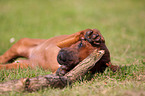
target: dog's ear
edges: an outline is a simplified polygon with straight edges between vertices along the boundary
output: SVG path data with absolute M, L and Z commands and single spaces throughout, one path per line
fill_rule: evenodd
M 73 34 L 61 41 L 57 43 L 57 46 L 61 48 L 68 47 L 75 43 L 84 38 L 84 34 L 87 33 L 85 32 L 92 29 L 85 29 L 87 30 L 83 30 Z

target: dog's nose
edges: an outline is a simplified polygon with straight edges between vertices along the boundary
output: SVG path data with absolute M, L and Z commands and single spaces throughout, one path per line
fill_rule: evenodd
M 75 51 L 69 48 L 62 48 L 59 52 L 57 58 L 58 63 L 61 65 L 69 65 L 70 63 L 70 65 L 74 63 L 76 64 L 76 61 L 78 61 L 78 56 L 75 55 L 78 53 L 74 52 Z
M 66 59 L 64 55 L 64 52 L 60 52 L 60 54 L 58 56 L 59 59 L 64 62 L 66 61 Z

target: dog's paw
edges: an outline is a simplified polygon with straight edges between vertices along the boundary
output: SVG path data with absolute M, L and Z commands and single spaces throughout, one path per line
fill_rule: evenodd
M 102 41 L 101 38 L 101 37 L 98 33 L 91 30 L 89 31 L 87 31 L 85 35 L 85 39 L 89 42 L 94 45 L 100 45 Z
M 64 76 L 68 71 L 68 67 L 63 65 L 57 69 L 56 74 L 58 76 Z

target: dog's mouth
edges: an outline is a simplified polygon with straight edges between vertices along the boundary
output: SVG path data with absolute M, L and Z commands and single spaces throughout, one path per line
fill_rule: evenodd
M 80 62 L 78 55 L 78 53 L 72 49 L 68 48 L 62 48 L 59 52 L 57 58 L 57 60 L 60 65 L 64 65 L 67 66 L 72 67 L 76 65 Z

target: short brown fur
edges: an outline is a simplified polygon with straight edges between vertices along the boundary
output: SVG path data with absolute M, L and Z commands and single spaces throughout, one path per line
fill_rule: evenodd
M 87 29 L 79 32 L 75 33 L 71 35 L 64 35 L 55 37 L 48 39 L 34 39 L 24 38 L 20 40 L 16 43 L 8 50 L 2 55 L 0 57 L 0 69 L 12 69 L 25 68 L 29 67 L 34 68 L 37 66 L 39 66 L 43 68 L 44 69 L 52 71 L 54 74 L 56 71 L 60 66 L 60 65 L 57 60 L 57 56 L 59 52 L 62 48 L 75 48 L 81 41 L 81 40 L 85 39 L 85 36 L 86 32 L 91 31 L 92 31 L 96 34 L 97 32 L 101 38 L 102 43 L 99 45 L 95 46 L 95 45 L 88 42 L 87 40 L 81 42 L 85 43 L 84 44 L 82 44 L 86 46 L 79 49 L 75 49 L 80 53 L 77 55 L 81 61 L 89 55 L 93 50 L 97 49 L 101 49 L 105 50 L 105 55 L 103 56 L 99 62 L 97 62 L 95 67 L 92 70 L 91 69 L 92 73 L 98 72 L 102 72 L 104 71 L 106 67 L 111 66 L 111 67 L 113 66 L 110 61 L 110 55 L 109 51 L 106 46 L 105 43 L 104 37 L 101 34 L 97 29 Z M 8 61 L 13 60 L 11 59 L 19 57 L 20 56 L 27 58 L 26 60 L 18 60 L 11 63 L 8 63 Z

